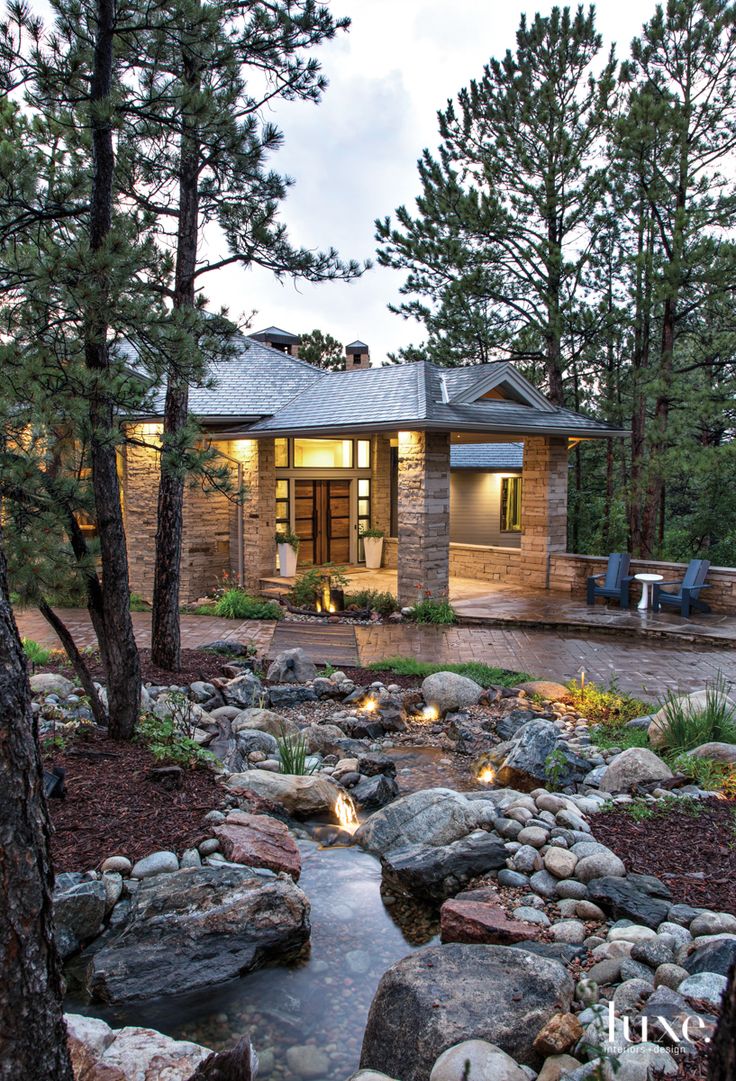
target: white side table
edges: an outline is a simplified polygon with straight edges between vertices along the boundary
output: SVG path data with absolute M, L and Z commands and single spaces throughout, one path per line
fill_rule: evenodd
M 649 608 L 650 598 L 650 586 L 654 583 L 663 581 L 664 576 L 660 574 L 641 573 L 634 576 L 636 580 L 642 583 L 642 594 L 641 599 L 637 607 L 641 611 L 645 611 Z

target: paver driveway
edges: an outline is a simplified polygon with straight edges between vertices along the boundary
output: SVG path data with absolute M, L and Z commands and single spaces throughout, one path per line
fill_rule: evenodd
M 527 672 L 540 677 L 566 681 L 585 672 L 587 678 L 607 685 L 613 677 L 621 689 L 652 699 L 672 688 L 683 692 L 698 689 L 719 672 L 736 683 L 736 650 L 692 645 L 676 641 L 573 634 L 557 631 L 496 627 L 420 627 L 404 624 L 355 627 L 357 655 L 362 665 L 398 654 L 436 662 L 479 660 L 489 664 Z M 261 654 L 272 653 L 271 643 L 275 624 L 255 621 L 240 622 L 202 616 L 182 616 L 182 645 L 193 649 L 219 638 L 253 642 Z M 289 624 L 288 645 L 302 644 L 316 661 L 343 664 L 352 654 L 343 625 L 335 627 L 334 649 L 329 625 Z M 26 611 L 16 614 L 21 634 L 47 645 L 59 645 L 54 634 L 36 611 Z M 96 644 L 86 611 L 60 611 L 81 647 Z M 150 616 L 146 613 L 132 613 L 136 635 L 141 648 L 150 645 Z

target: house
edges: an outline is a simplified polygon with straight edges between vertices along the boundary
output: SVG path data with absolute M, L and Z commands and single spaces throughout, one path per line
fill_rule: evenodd
M 396 568 L 400 601 L 407 604 L 426 594 L 446 596 L 450 575 L 549 587 L 551 555 L 566 551 L 567 449 L 577 441 L 626 435 L 596 420 L 553 405 L 508 362 L 445 370 L 428 362 L 371 368 L 368 345 L 358 340 L 346 347 L 346 371 L 323 371 L 298 359 L 298 336 L 273 326 L 244 339 L 236 357 L 214 368 L 212 386 L 191 388 L 190 406 L 206 437 L 248 492 L 242 505 L 222 493 L 189 486 L 185 499 L 181 598 L 191 600 L 206 594 L 225 573 L 255 592 L 276 570 L 275 530 L 289 528 L 300 537 L 300 564 L 357 564 L 362 561 L 361 528 L 369 525 L 385 530 L 384 566 Z M 155 414 L 136 424 L 139 439 L 125 448 L 122 470 L 132 589 L 149 598 L 152 592 L 158 467 L 155 445 L 162 423 Z

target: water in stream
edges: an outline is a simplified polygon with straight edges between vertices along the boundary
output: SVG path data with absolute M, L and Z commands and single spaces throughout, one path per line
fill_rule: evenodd
M 229 984 L 174 999 L 148 1001 L 115 1008 L 85 1007 L 84 1012 L 100 1016 L 115 1027 L 127 1024 L 150 1026 L 177 1038 L 189 1039 L 220 1050 L 248 1033 L 261 1059 L 260 1077 L 269 1076 L 274 1081 L 296 1081 L 302 1076 L 293 1051 L 291 1069 L 286 1054 L 294 1046 L 313 1045 L 325 1054 L 325 1070 L 319 1074 L 320 1081 L 342 1081 L 358 1068 L 361 1044 L 369 1007 L 381 975 L 396 961 L 432 939 L 436 929 L 429 916 L 420 912 L 399 915 L 397 906 L 385 907 L 380 892 L 380 863 L 357 847 L 322 849 L 312 842 L 302 842 L 303 871 L 299 883 L 311 901 L 311 949 L 307 958 L 291 966 L 270 966 Z M 392 918 L 391 912 L 403 921 L 406 934 Z

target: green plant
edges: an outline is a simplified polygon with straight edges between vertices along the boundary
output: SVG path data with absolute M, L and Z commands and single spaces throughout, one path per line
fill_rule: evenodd
M 269 601 L 254 597 L 246 593 L 241 588 L 230 588 L 217 601 L 214 607 L 214 614 L 223 618 L 236 619 L 248 619 L 279 620 L 283 618 L 283 612 L 280 605 L 274 601 Z
M 288 595 L 290 603 L 296 608 L 313 608 L 321 597 L 325 586 L 339 588 L 343 588 L 349 583 L 343 567 L 327 565 L 323 567 L 312 567 L 302 573 L 295 581 Z
M 457 623 L 457 614 L 448 600 L 428 597 L 414 604 L 409 614 L 408 618 L 417 623 L 422 624 L 446 625 Z
M 32 666 L 47 664 L 51 658 L 53 651 L 41 645 L 34 640 L 27 638 L 22 638 L 22 646 L 26 657 Z
M 684 753 L 666 755 L 666 760 L 673 772 L 682 774 L 693 779 L 700 788 L 712 791 L 724 792 L 724 794 L 733 793 L 736 789 L 736 764 L 701 757 Z
M 275 536 L 276 545 L 285 544 L 291 546 L 294 552 L 298 552 L 300 544 L 300 538 L 295 534 L 289 530 L 277 530 Z
M 315 765 L 307 765 L 308 750 L 304 738 L 299 734 L 289 735 L 282 727 L 281 734 L 277 739 L 281 773 L 285 774 L 301 776 L 313 774 Z
M 174 765 L 183 765 L 187 769 L 196 769 L 217 761 L 214 755 L 200 746 L 192 736 L 180 728 L 180 718 L 174 712 L 165 717 L 158 717 L 153 713 L 146 713 L 139 721 L 135 736 L 139 743 L 145 744 L 157 762 L 170 762 Z
M 620 727 L 630 720 L 648 713 L 651 708 L 644 702 L 620 690 L 613 678 L 606 689 L 591 681 L 585 681 L 581 678 L 580 682 L 574 680 L 567 684 L 572 700 L 572 704 L 577 712 L 593 722 Z
M 694 707 L 690 701 L 670 692 L 665 700 L 661 710 L 663 714 L 660 724 L 662 742 L 669 750 L 675 752 L 686 752 L 705 743 L 714 742 L 736 743 L 736 721 L 734 717 L 734 708 L 728 698 L 729 685 L 720 673 L 717 677 L 706 685 L 705 702 L 701 707 Z
M 485 688 L 493 685 L 514 686 L 531 678 L 529 674 L 496 667 L 475 661 L 442 663 L 420 661 L 413 657 L 394 656 L 383 660 L 372 662 L 368 665 L 369 670 L 392 672 L 398 675 L 421 678 L 444 670 L 467 676 Z
M 591 733 L 591 737 L 596 746 L 603 749 L 617 747 L 623 750 L 633 747 L 649 747 L 647 728 L 631 728 L 610 724 L 599 724 Z
M 148 612 L 151 610 L 149 604 L 138 594 L 133 591 L 130 595 L 130 610 L 133 612 Z
M 368 589 L 364 589 L 345 594 L 345 604 L 347 608 L 353 606 L 360 609 L 373 609 L 383 616 L 388 616 L 399 609 L 398 599 L 391 593 Z
M 385 537 L 385 531 L 379 528 L 362 526 L 360 530 L 360 534 L 361 538 L 378 539 Z
M 561 787 L 560 783 L 565 771 L 567 762 L 565 754 L 560 748 L 557 748 L 547 755 L 544 766 L 546 785 L 550 790 L 555 791 Z
M 611 801 L 602 806 L 601 813 L 619 813 L 627 815 L 637 822 L 663 816 L 675 811 L 694 817 L 698 817 L 703 814 L 706 809 L 700 801 L 690 797 L 666 796 L 655 801 L 650 801 L 642 797 L 637 797 L 626 803 L 616 804 Z
M 331 677 L 337 669 L 336 669 L 334 665 L 329 662 L 324 665 L 324 666 L 320 674 L 322 677 L 327 678 Z

